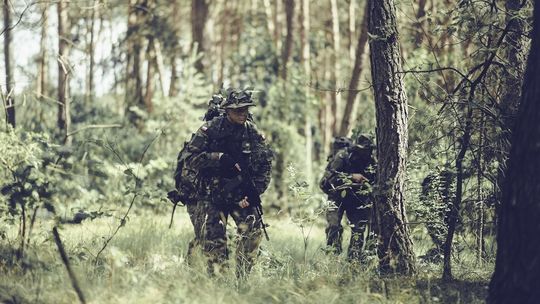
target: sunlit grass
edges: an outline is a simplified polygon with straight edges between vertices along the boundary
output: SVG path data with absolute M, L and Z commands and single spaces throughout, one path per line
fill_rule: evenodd
M 268 218 L 270 241 L 263 241 L 258 260 L 248 281 L 239 284 L 234 275 L 234 251 L 231 255 L 229 271 L 214 277 L 208 277 L 202 259 L 189 266 L 186 259 L 187 245 L 192 235 L 191 225 L 185 211 L 177 210 L 173 229 L 168 229 L 170 217 L 148 213 L 132 216 L 96 260 L 96 256 L 105 241 L 119 224 L 119 219 L 112 217 L 102 218 L 76 225 L 64 225 L 60 231 L 61 236 L 82 289 L 89 303 L 261 303 L 276 302 L 299 303 L 426 303 L 444 301 L 445 297 L 456 300 L 467 299 L 471 302 L 481 302 L 489 270 L 477 271 L 476 275 L 466 275 L 463 282 L 443 287 L 439 281 L 440 267 L 421 263 L 418 278 L 379 278 L 374 267 L 363 267 L 352 269 L 343 256 L 328 255 L 324 253 L 324 226 L 322 221 L 306 222 L 303 227 L 289 218 Z M 78 300 L 50 233 L 52 222 L 42 220 L 36 228 L 33 241 L 27 251 L 27 266 L 0 265 L 3 274 L 0 278 L 0 299 L 15 298 L 27 303 L 74 303 Z M 467 274 L 457 265 L 456 274 Z M 234 231 L 234 225 L 230 224 L 229 231 Z M 420 249 L 428 245 L 418 244 Z M 234 241 L 230 245 L 234 250 Z

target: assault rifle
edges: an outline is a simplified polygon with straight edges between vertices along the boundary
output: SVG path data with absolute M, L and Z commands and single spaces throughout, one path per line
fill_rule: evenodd
M 263 222 L 263 212 L 261 204 L 262 203 L 259 192 L 257 189 L 249 172 L 248 166 L 244 165 L 244 162 L 237 161 L 236 164 L 239 166 L 234 166 L 234 169 L 236 176 L 223 187 L 223 192 L 227 193 L 233 190 L 234 188 L 239 187 L 244 190 L 245 194 L 244 194 L 248 199 L 249 205 L 255 207 L 255 214 L 262 227 L 266 240 L 269 241 L 269 237 L 266 229 L 267 225 Z

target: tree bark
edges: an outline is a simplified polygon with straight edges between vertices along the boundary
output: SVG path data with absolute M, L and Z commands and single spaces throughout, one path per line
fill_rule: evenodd
M 349 48 L 349 58 L 352 63 L 355 59 L 355 48 L 354 43 L 356 31 L 356 0 L 350 0 L 349 7 L 349 31 L 348 40 Z M 366 19 L 366 17 L 363 18 Z
M 309 36 L 310 28 L 310 7 L 309 0 L 300 0 L 299 17 L 300 38 L 302 54 L 302 61 L 305 77 L 308 83 L 312 83 L 310 77 L 311 72 Z M 313 151 L 312 116 L 313 110 L 311 104 L 312 96 L 310 88 L 306 85 L 305 93 L 306 111 L 304 128 L 305 144 L 305 165 L 306 179 L 309 185 L 312 185 L 313 171 L 312 166 L 313 162 L 312 149 Z
M 408 130 L 407 98 L 401 74 L 402 66 L 398 36 L 395 5 L 393 0 L 369 0 L 369 31 L 372 36 L 370 43 L 370 54 L 373 86 L 376 106 L 378 163 L 377 170 L 377 189 L 375 197 L 375 205 L 380 235 L 380 240 L 378 249 L 380 270 L 384 273 L 395 273 L 410 275 L 416 272 L 415 259 L 406 221 L 404 190 L 406 167 L 407 145 Z
M 48 4 L 44 3 L 41 4 L 42 12 L 42 20 L 40 42 L 39 69 L 38 73 L 37 88 L 36 92 L 39 99 L 43 101 L 43 97 L 48 95 L 48 71 L 47 48 L 47 40 L 48 18 Z
M 519 0 L 506 0 L 506 6 L 507 14 L 506 19 L 508 23 L 509 30 L 505 40 L 505 46 L 503 49 L 506 66 L 502 73 L 502 77 L 505 89 L 501 98 L 499 109 L 502 125 L 502 129 L 500 145 L 500 152 L 497 156 L 500 164 L 497 181 L 498 190 L 496 195 L 499 201 L 501 200 L 501 191 L 505 176 L 506 170 L 506 162 L 510 148 L 511 133 L 517 113 L 521 94 L 521 91 L 514 89 L 521 87 L 525 69 L 527 45 L 528 39 L 526 33 L 526 21 L 519 17 L 520 10 L 522 10 L 525 3 Z
M 341 61 L 340 63 L 341 55 L 341 41 L 340 36 L 339 15 L 337 3 L 337 0 L 330 0 L 331 7 L 332 23 L 332 43 L 334 52 L 333 53 L 333 61 L 334 65 L 333 70 L 333 84 L 336 91 L 334 96 L 332 97 L 333 103 L 332 110 L 333 112 L 334 122 L 332 126 L 332 137 L 338 133 L 338 127 L 341 120 L 341 94 L 340 90 L 341 80 Z
M 90 104 L 94 94 L 94 79 L 95 57 L 95 23 L 96 17 L 98 13 L 98 8 L 100 0 L 94 0 L 92 11 L 90 18 L 90 25 L 89 29 L 90 33 L 90 41 L 87 50 L 89 57 L 88 75 L 86 93 L 86 104 L 88 105 Z
M 191 20 L 192 28 L 192 50 L 197 46 L 197 54 L 204 54 L 205 50 L 204 32 L 206 23 L 208 16 L 208 5 L 206 0 L 192 0 Z M 199 73 L 204 73 L 204 66 L 201 57 L 195 63 L 195 67 Z
M 128 14 L 127 43 L 126 58 L 127 56 L 126 99 L 125 105 L 129 114 L 129 120 L 133 123 L 135 123 L 137 119 L 136 114 L 128 109 L 132 106 L 139 106 L 144 108 L 144 99 L 142 73 L 142 38 L 140 32 L 144 24 L 144 19 L 146 4 L 144 1 L 138 0 L 130 0 L 129 10 Z
M 71 70 L 69 64 L 69 47 L 68 42 L 69 36 L 68 3 L 63 0 L 61 0 L 57 3 L 58 23 L 58 38 L 59 36 L 58 45 L 59 54 L 58 65 L 58 106 L 57 125 L 62 135 L 65 135 L 66 140 L 66 144 L 69 144 L 70 139 L 67 135 L 71 126 L 70 110 L 69 79 Z
M 148 113 L 153 113 L 153 105 L 152 101 L 154 93 L 154 76 L 155 64 L 156 60 L 155 57 L 154 42 L 154 38 L 151 36 L 149 39 L 146 51 L 147 68 L 146 70 L 147 74 L 146 81 L 146 87 L 145 91 L 144 100 L 145 106 Z
M 227 36 L 230 19 L 230 15 L 229 2 L 226 0 L 223 3 L 223 10 L 221 13 L 221 33 L 219 42 L 218 55 L 218 68 L 217 72 L 218 78 L 217 85 L 221 87 L 224 79 L 224 72 L 225 56 L 227 40 Z
M 4 35 L 4 57 L 5 69 L 6 91 L 6 95 L 7 97 L 5 101 L 6 113 L 6 119 L 7 121 L 14 129 L 16 125 L 15 108 L 15 102 L 13 88 L 13 71 L 11 65 L 12 60 L 11 53 L 12 30 L 11 25 L 11 11 L 10 9 L 11 5 L 9 0 L 4 0 L 3 8 L 4 20 L 4 26 L 5 30 Z
M 500 207 L 497 240 L 498 244 L 495 270 L 490 284 L 487 302 L 491 304 L 500 303 L 536 303 L 540 297 L 540 289 L 538 285 L 540 278 L 540 229 L 539 221 L 540 217 L 540 160 L 540 123 L 540 76 L 537 72 L 540 68 L 540 6 L 536 1 L 534 11 L 534 27 L 531 35 L 532 42 L 524 80 L 521 101 L 517 118 L 512 134 L 512 143 L 508 165 L 508 176 L 504 183 L 502 203 Z
M 366 1 L 361 29 L 358 40 L 355 57 L 355 60 L 351 78 L 348 88 L 348 92 L 346 104 L 343 113 L 343 117 L 341 121 L 341 125 L 337 136 L 346 136 L 349 131 L 350 123 L 350 119 L 352 115 L 355 101 L 358 93 L 358 85 L 361 74 L 363 70 L 363 65 L 364 61 L 363 57 L 367 43 L 368 39 L 367 26 L 367 20 L 368 4 Z
M 277 40 L 279 39 L 275 36 L 276 30 L 275 31 L 276 26 L 274 16 L 271 5 L 270 0 L 264 0 L 263 2 L 265 10 L 266 19 L 269 36 L 273 38 L 274 45 L 277 51 L 278 49 L 279 51 L 279 46 Z
M 416 22 L 415 41 L 415 45 L 418 49 L 421 45 L 425 34 L 425 28 L 424 30 L 426 12 L 425 7 L 427 0 L 419 0 L 418 9 L 416 13 Z
M 286 18 L 286 28 L 287 32 L 285 41 L 282 52 L 281 59 L 281 65 L 280 76 L 283 80 L 287 80 L 287 67 L 292 48 L 293 39 L 294 19 L 293 21 L 294 14 L 295 0 L 283 0 L 285 8 Z
M 177 84 L 178 78 L 177 64 L 176 62 L 177 58 L 176 56 L 179 51 L 179 42 L 178 44 L 180 30 L 179 23 L 180 25 L 179 18 L 180 14 L 179 13 L 179 0 L 174 0 L 172 4 L 172 24 L 173 30 L 172 53 L 170 59 L 171 68 L 171 72 L 169 88 L 168 96 L 173 97 L 177 96 L 178 92 Z

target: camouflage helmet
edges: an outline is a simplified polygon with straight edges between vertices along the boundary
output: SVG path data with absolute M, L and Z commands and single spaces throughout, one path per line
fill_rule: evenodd
M 224 109 L 234 109 L 246 107 L 251 106 L 255 106 L 255 105 L 251 97 L 251 91 L 245 90 L 230 90 L 227 95 L 227 98 L 222 102 L 221 107 Z
M 375 146 L 372 139 L 367 135 L 365 134 L 359 134 L 356 138 L 354 142 L 354 145 L 361 149 L 373 149 Z
M 344 148 L 346 148 L 352 145 L 352 141 L 347 137 L 334 137 L 333 141 L 332 142 L 332 150 L 335 152 Z

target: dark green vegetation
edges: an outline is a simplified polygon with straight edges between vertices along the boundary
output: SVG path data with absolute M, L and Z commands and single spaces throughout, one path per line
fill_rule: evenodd
M 0 302 L 74 303 L 82 298 L 71 284 L 78 287 L 88 303 L 202 302 L 308 302 L 472 303 L 484 301 L 497 250 L 495 233 L 512 129 L 520 99 L 520 89 L 529 50 L 532 6 L 528 1 L 380 1 L 396 6 L 396 32 L 367 35 L 368 1 L 230 1 L 216 0 L 44 1 L 32 2 L 4 0 L 3 55 L 1 95 L 6 117 L 0 129 Z M 221 86 L 253 87 L 257 104 L 252 115 L 275 153 L 272 185 L 262 198 L 271 242 L 264 242 L 250 282 L 238 287 L 232 272 L 210 279 L 201 265 L 187 266 L 184 255 L 192 232 L 183 208 L 178 208 L 173 229 L 168 229 L 170 207 L 165 195 L 172 187 L 177 152 L 201 124 L 208 100 Z M 343 258 L 324 255 L 324 212 L 328 204 L 316 185 L 323 171 L 332 136 L 363 132 L 379 136 L 385 130 L 376 101 L 400 97 L 404 124 L 398 132 L 402 154 L 387 159 L 403 166 L 394 192 L 407 212 L 400 233 L 413 242 L 415 276 L 380 275 L 373 237 L 365 244 L 369 254 L 365 265 L 352 267 Z M 398 42 L 402 62 L 392 70 L 390 83 L 379 88 L 382 62 L 379 51 Z M 57 226 L 77 284 L 69 276 L 52 233 Z M 367 51 L 367 44 L 383 46 Z

